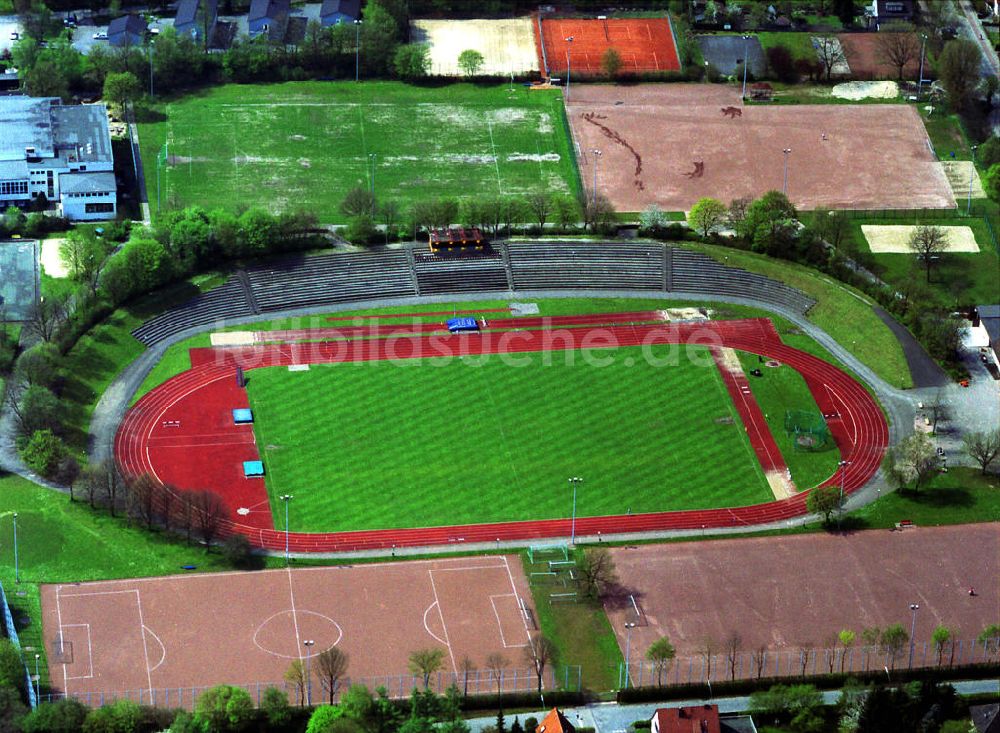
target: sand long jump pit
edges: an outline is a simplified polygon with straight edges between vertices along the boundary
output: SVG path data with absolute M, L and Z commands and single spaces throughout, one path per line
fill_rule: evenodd
M 422 19 L 411 22 L 411 40 L 415 42 L 428 43 L 430 47 L 431 75 L 461 76 L 465 74 L 458 64 L 458 57 L 464 51 L 470 49 L 478 51 L 484 56 L 484 63 L 478 74 L 504 76 L 512 74 L 523 75 L 538 71 L 539 67 L 532 20 L 526 17 L 510 19 L 435 20 Z
M 872 252 L 878 254 L 886 253 L 897 254 L 915 254 L 909 244 L 910 238 L 919 227 L 915 225 L 861 225 L 862 232 Z M 980 250 L 971 228 L 967 226 L 939 226 L 945 237 L 945 247 L 942 252 L 953 253 L 978 253 Z
M 585 187 L 592 187 L 594 160 L 598 160 L 598 189 L 620 211 L 641 211 L 653 204 L 670 211 L 688 210 L 702 197 L 718 198 L 726 203 L 741 196 L 757 197 L 769 190 L 783 188 L 785 153 L 788 148 L 788 196 L 799 208 L 954 208 L 955 200 L 943 170 L 928 145 L 927 136 L 917 111 L 899 104 L 765 106 L 741 104 L 739 88 L 720 85 L 633 85 L 629 86 L 581 85 L 573 87 L 567 107 Z
M 652 641 L 666 635 L 677 649 L 677 660 L 668 679 L 698 677 L 700 652 L 707 638 L 712 641 L 720 676 L 728 677 L 724 644 L 733 631 L 740 634 L 744 677 L 752 674 L 751 653 L 763 648 L 771 654 L 770 672 L 777 654 L 797 669 L 802 652 L 837 647 L 836 634 L 843 629 L 855 630 L 860 648 L 862 629 L 900 623 L 910 630 L 910 603 L 917 603 L 915 664 L 935 664 L 931 634 L 941 624 L 955 630 L 955 638 L 963 641 L 962 654 L 977 653 L 982 658 L 983 648 L 971 649 L 970 644 L 988 624 L 996 623 L 1000 599 L 1000 524 L 985 523 L 950 527 L 916 527 L 899 531 L 875 530 L 842 534 L 822 534 L 707 541 L 616 548 L 611 550 L 621 584 L 634 595 L 644 616 L 631 633 L 632 659 L 641 658 Z M 627 637 L 625 623 L 636 619 L 626 594 L 624 603 L 607 604 L 609 616 L 624 654 Z M 862 669 L 863 655 L 857 652 L 851 656 L 853 670 Z M 811 672 L 815 653 L 809 655 Z M 907 664 L 904 656 L 897 666 Z
M 521 602 L 530 608 L 531 598 L 518 557 L 496 556 L 239 573 L 209 574 L 42 586 L 44 635 L 53 687 L 98 705 L 102 694 L 189 707 L 191 690 L 221 683 L 283 687 L 283 675 L 293 660 L 312 660 L 324 650 L 336 646 L 349 654 L 349 681 L 392 687 L 391 694 L 408 695 L 415 681 L 406 672 L 411 651 L 435 647 L 444 650 L 442 681 L 446 687 L 466 655 L 483 671 L 487 654 L 502 653 L 520 673 L 518 688 L 534 688 L 522 653 L 528 643 L 531 614 L 522 613 Z M 481 684 L 484 693 L 496 684 L 484 675 Z M 515 684 L 512 675 L 505 675 L 505 685 Z M 188 698 L 177 698 L 183 687 Z

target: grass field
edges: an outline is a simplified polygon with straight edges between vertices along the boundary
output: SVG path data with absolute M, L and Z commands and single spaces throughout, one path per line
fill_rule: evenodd
M 181 207 L 194 204 L 231 209 L 254 204 L 275 210 L 300 207 L 316 213 L 323 223 L 339 223 L 346 219 L 338 210 L 343 195 L 353 187 L 373 187 L 379 200 L 394 200 L 404 208 L 414 201 L 445 197 L 519 195 L 534 191 L 577 193 L 580 185 L 568 137 L 560 91 L 460 84 L 426 89 L 394 82 L 300 82 L 271 85 L 228 85 L 156 106 L 139 130 L 147 186 L 154 214 L 156 210 L 156 159 L 165 142 L 169 158 L 160 180 L 162 206 Z
M 720 376 L 706 353 L 699 354 L 709 366 L 696 365 L 682 357 L 679 364 L 658 368 L 645 363 L 639 347 L 614 350 L 612 363 L 600 367 L 586 362 L 577 351 L 528 356 L 530 363 L 512 367 L 494 356 L 477 366 L 457 360 L 429 359 L 403 366 L 389 362 L 314 366 L 309 371 L 291 373 L 285 368 L 256 369 L 247 383 L 272 500 L 294 490 L 297 504 L 290 521 L 293 531 L 364 529 L 569 517 L 570 507 L 567 476 L 585 477 L 576 512 L 581 516 L 744 505 L 768 500 L 771 495 Z
M 792 478 L 799 490 L 813 487 L 829 477 L 836 471 L 840 455 L 832 441 L 827 449 L 815 452 L 803 451 L 795 447 L 794 440 L 786 434 L 784 427 L 785 412 L 791 410 L 802 410 L 819 415 L 820 411 L 802 376 L 796 371 L 786 366 L 769 368 L 759 364 L 757 356 L 738 351 L 745 373 L 749 374 L 752 369 L 761 368 L 762 377 L 749 376 L 748 380 L 753 394 L 765 415 L 769 427 L 791 473 Z

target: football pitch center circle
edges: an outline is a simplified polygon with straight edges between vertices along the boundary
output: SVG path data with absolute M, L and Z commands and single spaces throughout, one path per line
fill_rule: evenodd
M 243 368 L 252 384 L 264 366 L 301 369 L 314 365 L 377 361 L 388 356 L 388 338 L 273 344 L 240 348 L 191 350 L 192 367 L 149 392 L 126 415 L 115 441 L 115 456 L 126 476 L 146 475 L 184 491 L 211 490 L 219 494 L 230 514 L 222 523 L 222 534 L 237 532 L 246 535 L 254 545 L 272 550 L 293 549 L 297 552 L 331 552 L 416 546 L 434 546 L 571 536 L 605 537 L 676 529 L 704 529 L 708 527 L 748 527 L 806 515 L 805 490 L 782 499 L 737 506 L 667 511 L 618 512 L 597 516 L 563 516 L 533 520 L 474 522 L 322 532 L 286 531 L 279 502 L 269 501 L 263 479 L 244 476 L 220 476 L 212 462 L 259 458 L 252 427 L 227 424 L 226 405 L 233 405 L 243 389 L 235 379 L 237 365 Z M 690 343 L 695 334 L 712 334 L 714 346 L 743 351 L 791 366 L 807 380 L 830 426 L 846 466 L 819 485 L 844 483 L 845 494 L 861 488 L 876 472 L 888 442 L 888 427 L 876 402 L 853 378 L 821 359 L 783 344 L 768 319 L 633 325 L 612 319 L 599 329 L 610 342 L 604 347 L 621 349 L 646 344 Z M 421 328 L 392 342 L 393 356 L 402 361 L 443 355 L 480 356 L 496 353 L 502 339 L 486 340 L 483 334 L 447 334 Z M 570 337 L 553 344 L 550 330 L 527 328 L 511 332 L 503 348 L 522 354 L 581 349 L 586 338 L 593 334 L 602 314 L 569 317 L 576 327 L 564 330 Z M 238 515 L 238 507 L 262 506 L 262 510 Z M 735 399 L 741 387 L 735 384 L 729 393 Z M 388 517 L 398 507 L 385 506 Z

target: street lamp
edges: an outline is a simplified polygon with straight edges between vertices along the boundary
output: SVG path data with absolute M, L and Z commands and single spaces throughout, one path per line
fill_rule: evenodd
M 148 45 L 149 78 L 150 98 L 153 98 L 154 94 L 153 87 L 153 66 L 152 62 L 153 48 L 153 44 L 151 39 Z
M 372 199 L 371 212 L 373 218 L 375 214 L 375 178 L 377 154 L 373 153 L 369 153 L 368 156 L 371 173 L 370 176 L 370 183 Z
M 912 670 L 914 653 L 915 643 L 914 634 L 915 636 L 915 628 L 917 612 L 920 609 L 918 604 L 913 603 L 909 606 L 912 613 L 911 622 L 909 659 L 908 668 Z
M 744 54 L 743 63 L 744 67 L 743 72 L 742 99 L 746 100 L 747 71 L 748 61 L 748 41 L 752 37 L 748 34 L 743 35 L 744 45 Z
M 791 148 L 786 148 L 782 151 L 784 155 L 784 174 L 783 187 L 782 191 L 787 197 L 788 179 L 788 167 L 789 155 L 791 152 Z
M 17 529 L 17 519 L 18 515 L 15 511 L 13 514 L 13 545 L 14 553 L 15 575 L 15 582 L 19 584 L 19 573 L 18 552 Z
M 573 491 L 571 530 L 571 545 L 575 545 L 575 529 L 576 515 L 577 493 L 577 488 L 583 481 L 582 477 L 572 477 L 568 479 Z
M 632 628 L 633 628 L 637 625 L 633 622 L 626 622 L 625 626 L 627 633 L 626 658 L 625 688 L 627 689 L 630 685 L 630 652 L 631 646 L 630 641 Z
M 279 497 L 284 503 L 285 511 L 285 533 L 286 537 L 285 548 L 286 567 L 289 565 L 289 524 L 288 509 L 290 500 L 293 499 L 293 495 L 286 494 Z
M 305 660 L 306 664 L 305 670 L 306 682 L 306 703 L 307 707 L 311 706 L 311 676 L 310 667 L 311 647 L 315 644 L 314 640 L 309 639 L 303 641 L 303 644 L 306 648 Z
M 921 49 L 919 73 L 918 86 L 918 101 L 922 92 L 922 85 L 924 80 L 923 76 L 924 64 L 924 55 L 925 45 L 927 38 L 926 34 L 921 34 Z
M 846 467 L 852 464 L 851 462 L 846 460 L 842 460 L 837 463 L 841 473 L 838 521 L 838 530 L 841 529 L 844 502 Z
M 356 82 L 360 81 L 359 80 L 359 62 L 360 40 L 360 26 L 362 22 L 360 19 L 356 19 L 353 21 L 356 29 Z
M 35 657 L 35 694 L 36 704 L 40 702 L 39 691 L 40 686 L 39 665 L 40 654 L 36 652 Z
M 972 157 L 972 167 L 970 168 L 969 185 L 967 203 L 967 216 L 971 215 L 971 203 L 973 182 L 975 174 L 975 155 L 978 145 L 971 145 Z
M 574 38 L 573 36 L 569 36 L 564 40 L 568 43 L 567 52 L 567 67 L 566 90 L 565 96 L 568 101 L 570 90 L 571 68 L 571 49 Z
M 594 156 L 594 170 L 593 193 L 593 203 L 596 210 L 597 203 L 597 187 L 598 165 L 599 159 L 602 154 L 601 150 L 597 149 L 593 149 L 592 152 Z

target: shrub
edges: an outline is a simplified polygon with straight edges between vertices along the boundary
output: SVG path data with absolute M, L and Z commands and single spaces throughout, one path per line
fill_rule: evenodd
M 354 244 L 361 245 L 371 244 L 376 239 L 378 232 L 371 216 L 366 214 L 360 214 L 352 218 L 346 230 L 345 235 L 348 240 Z
M 260 708 L 265 717 L 269 728 L 283 728 L 291 719 L 291 710 L 286 692 L 276 687 L 267 687 L 261 695 Z
M 20 451 L 21 458 L 33 471 L 47 478 L 53 476 L 63 458 L 67 453 L 66 447 L 62 440 L 53 434 L 52 430 L 38 430 L 33 434 Z
M 226 538 L 222 548 L 222 554 L 228 563 L 237 568 L 246 568 L 253 567 L 257 558 L 253 553 L 253 549 L 248 539 L 243 534 L 233 534 Z
M 798 74 L 796 70 L 794 59 L 789 49 L 781 44 L 767 49 L 766 55 L 768 67 L 772 75 L 778 80 L 784 83 L 795 83 L 798 79 Z

